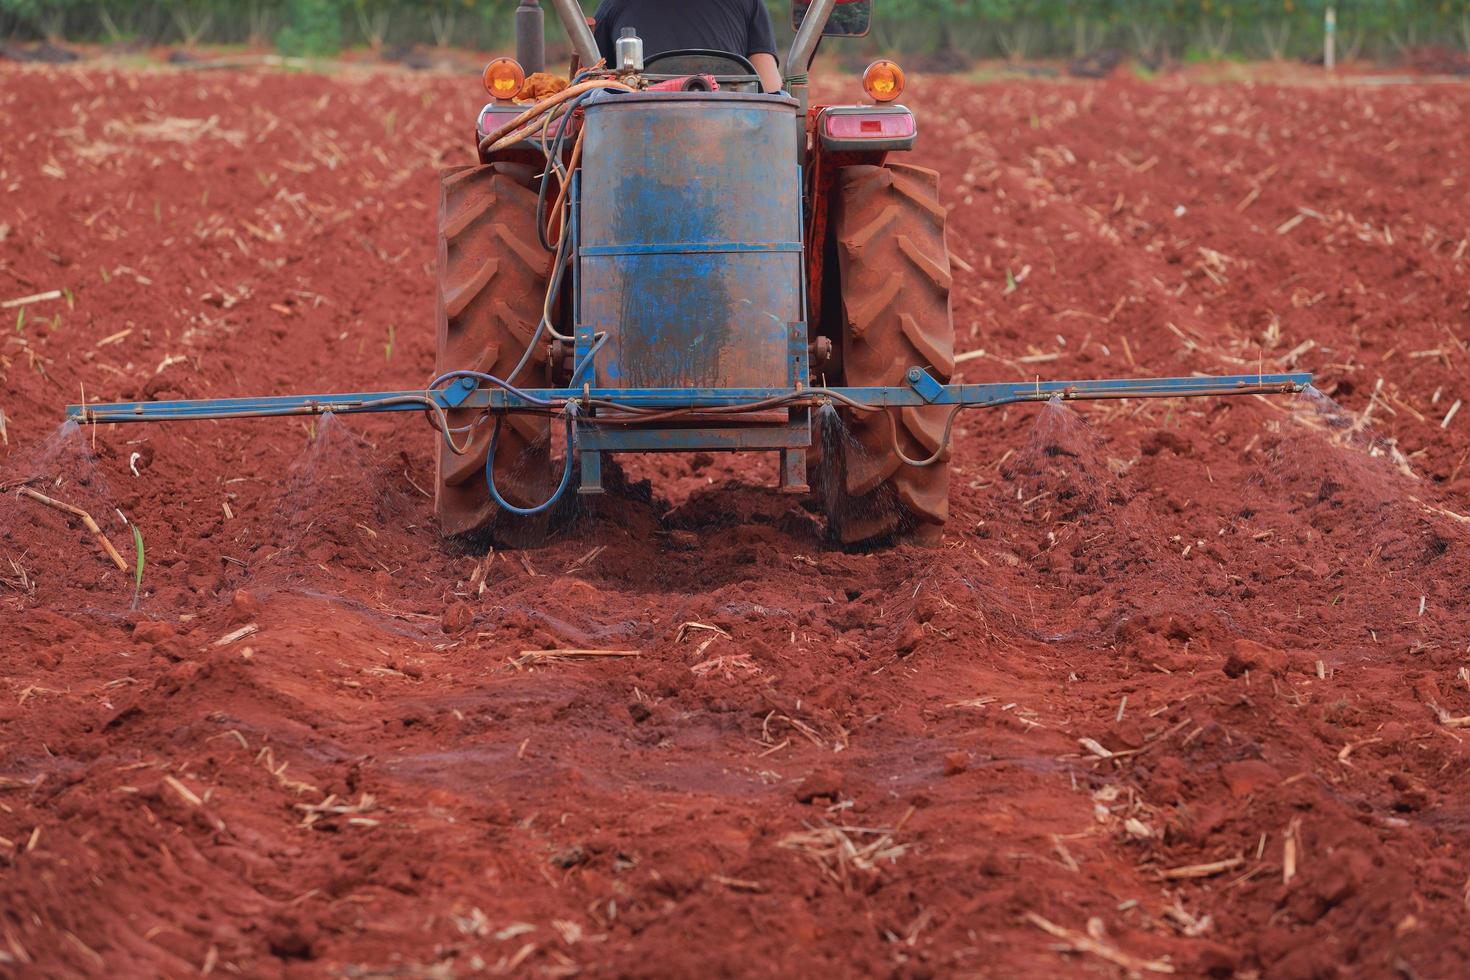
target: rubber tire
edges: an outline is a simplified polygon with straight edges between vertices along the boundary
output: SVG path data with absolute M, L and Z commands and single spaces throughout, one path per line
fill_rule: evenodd
M 463 368 L 507 378 L 524 353 L 542 313 L 553 258 L 539 243 L 536 226 L 537 194 L 531 167 L 495 163 L 442 170 L 439 210 L 436 374 Z M 529 543 L 545 533 L 546 515 L 527 518 L 508 514 L 497 522 L 499 508 L 490 498 L 483 472 L 494 425 L 488 417 L 474 430 L 469 455 L 457 456 L 438 438 L 435 507 L 444 534 L 459 535 L 488 530 L 509 543 Z M 551 462 L 550 420 L 539 415 L 507 414 L 496 447 L 495 480 L 501 496 L 520 507 L 536 506 L 548 498 L 555 487 Z M 548 356 L 544 338 L 515 382 L 520 385 L 543 388 L 549 380 Z M 451 426 L 465 426 L 477 420 L 474 411 L 450 411 Z
M 844 167 L 837 175 L 831 213 L 841 297 L 838 373 L 840 383 L 849 386 L 905 386 L 907 369 L 921 365 L 946 385 L 954 374 L 954 330 L 950 298 L 952 278 L 946 239 L 946 211 L 938 198 L 938 173 L 903 163 Z M 863 414 L 840 408 L 852 440 L 836 447 L 823 490 L 830 531 L 845 545 L 862 545 L 902 536 L 925 544 L 937 544 L 948 517 L 949 449 L 935 465 L 917 468 L 903 463 L 894 450 L 888 413 L 896 414 L 899 445 L 909 458 L 925 459 L 939 449 L 950 408 L 924 407 Z

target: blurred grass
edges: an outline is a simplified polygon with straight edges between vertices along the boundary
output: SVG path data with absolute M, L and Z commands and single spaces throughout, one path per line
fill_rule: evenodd
M 1121 51 L 1147 62 L 1247 59 L 1309 60 L 1321 57 L 1326 8 L 1336 9 L 1340 57 L 1394 60 L 1423 45 L 1470 49 L 1470 0 L 1120 0 L 876 0 L 872 32 L 868 37 L 826 41 L 825 58 L 848 67 L 880 54 L 903 56 L 924 69 L 957 71 L 985 59 L 1033 60 L 1082 57 L 1102 51 Z M 0 37 L 24 40 L 52 36 L 78 42 L 144 46 L 204 44 L 280 50 L 283 54 L 322 57 L 353 48 L 391 49 L 424 44 L 492 52 L 513 49 L 516 0 L 0 0 Z M 569 49 L 553 11 L 544 3 L 549 62 L 561 62 Z M 791 36 L 789 0 L 766 0 L 782 48 Z M 597 0 L 581 0 L 590 14 Z

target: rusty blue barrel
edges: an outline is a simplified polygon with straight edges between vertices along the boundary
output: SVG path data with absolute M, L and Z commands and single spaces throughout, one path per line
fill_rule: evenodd
M 669 93 L 613 95 L 587 106 L 579 212 L 579 322 L 609 336 L 598 361 L 598 385 L 616 388 L 679 387 L 778 387 L 792 384 L 791 326 L 803 317 L 800 175 L 794 140 L 796 101 L 783 97 L 726 93 Z

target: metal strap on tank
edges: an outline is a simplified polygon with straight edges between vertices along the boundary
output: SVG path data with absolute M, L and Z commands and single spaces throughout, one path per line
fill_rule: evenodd
M 748 243 L 729 242 L 725 243 L 701 243 L 641 244 L 580 246 L 579 251 L 582 256 L 600 256 L 678 254 L 752 253 L 800 253 L 804 249 L 801 242 Z

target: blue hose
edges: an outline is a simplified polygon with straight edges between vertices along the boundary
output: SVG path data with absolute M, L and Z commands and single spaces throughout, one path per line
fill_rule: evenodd
M 567 446 L 564 468 L 560 483 L 550 498 L 540 505 L 529 508 L 523 508 L 510 503 L 498 491 L 494 477 L 494 462 L 498 440 L 504 416 L 497 414 L 485 466 L 485 477 L 488 491 L 498 506 L 516 515 L 531 516 L 544 512 L 554 506 L 567 491 L 572 477 L 575 439 L 574 418 L 577 411 L 576 403 L 568 403 L 565 419 Z
M 575 366 L 567 386 L 571 388 L 576 387 L 583 373 L 591 364 L 596 355 L 607 341 L 608 335 L 605 331 L 596 335 L 594 342 L 587 353 Z

